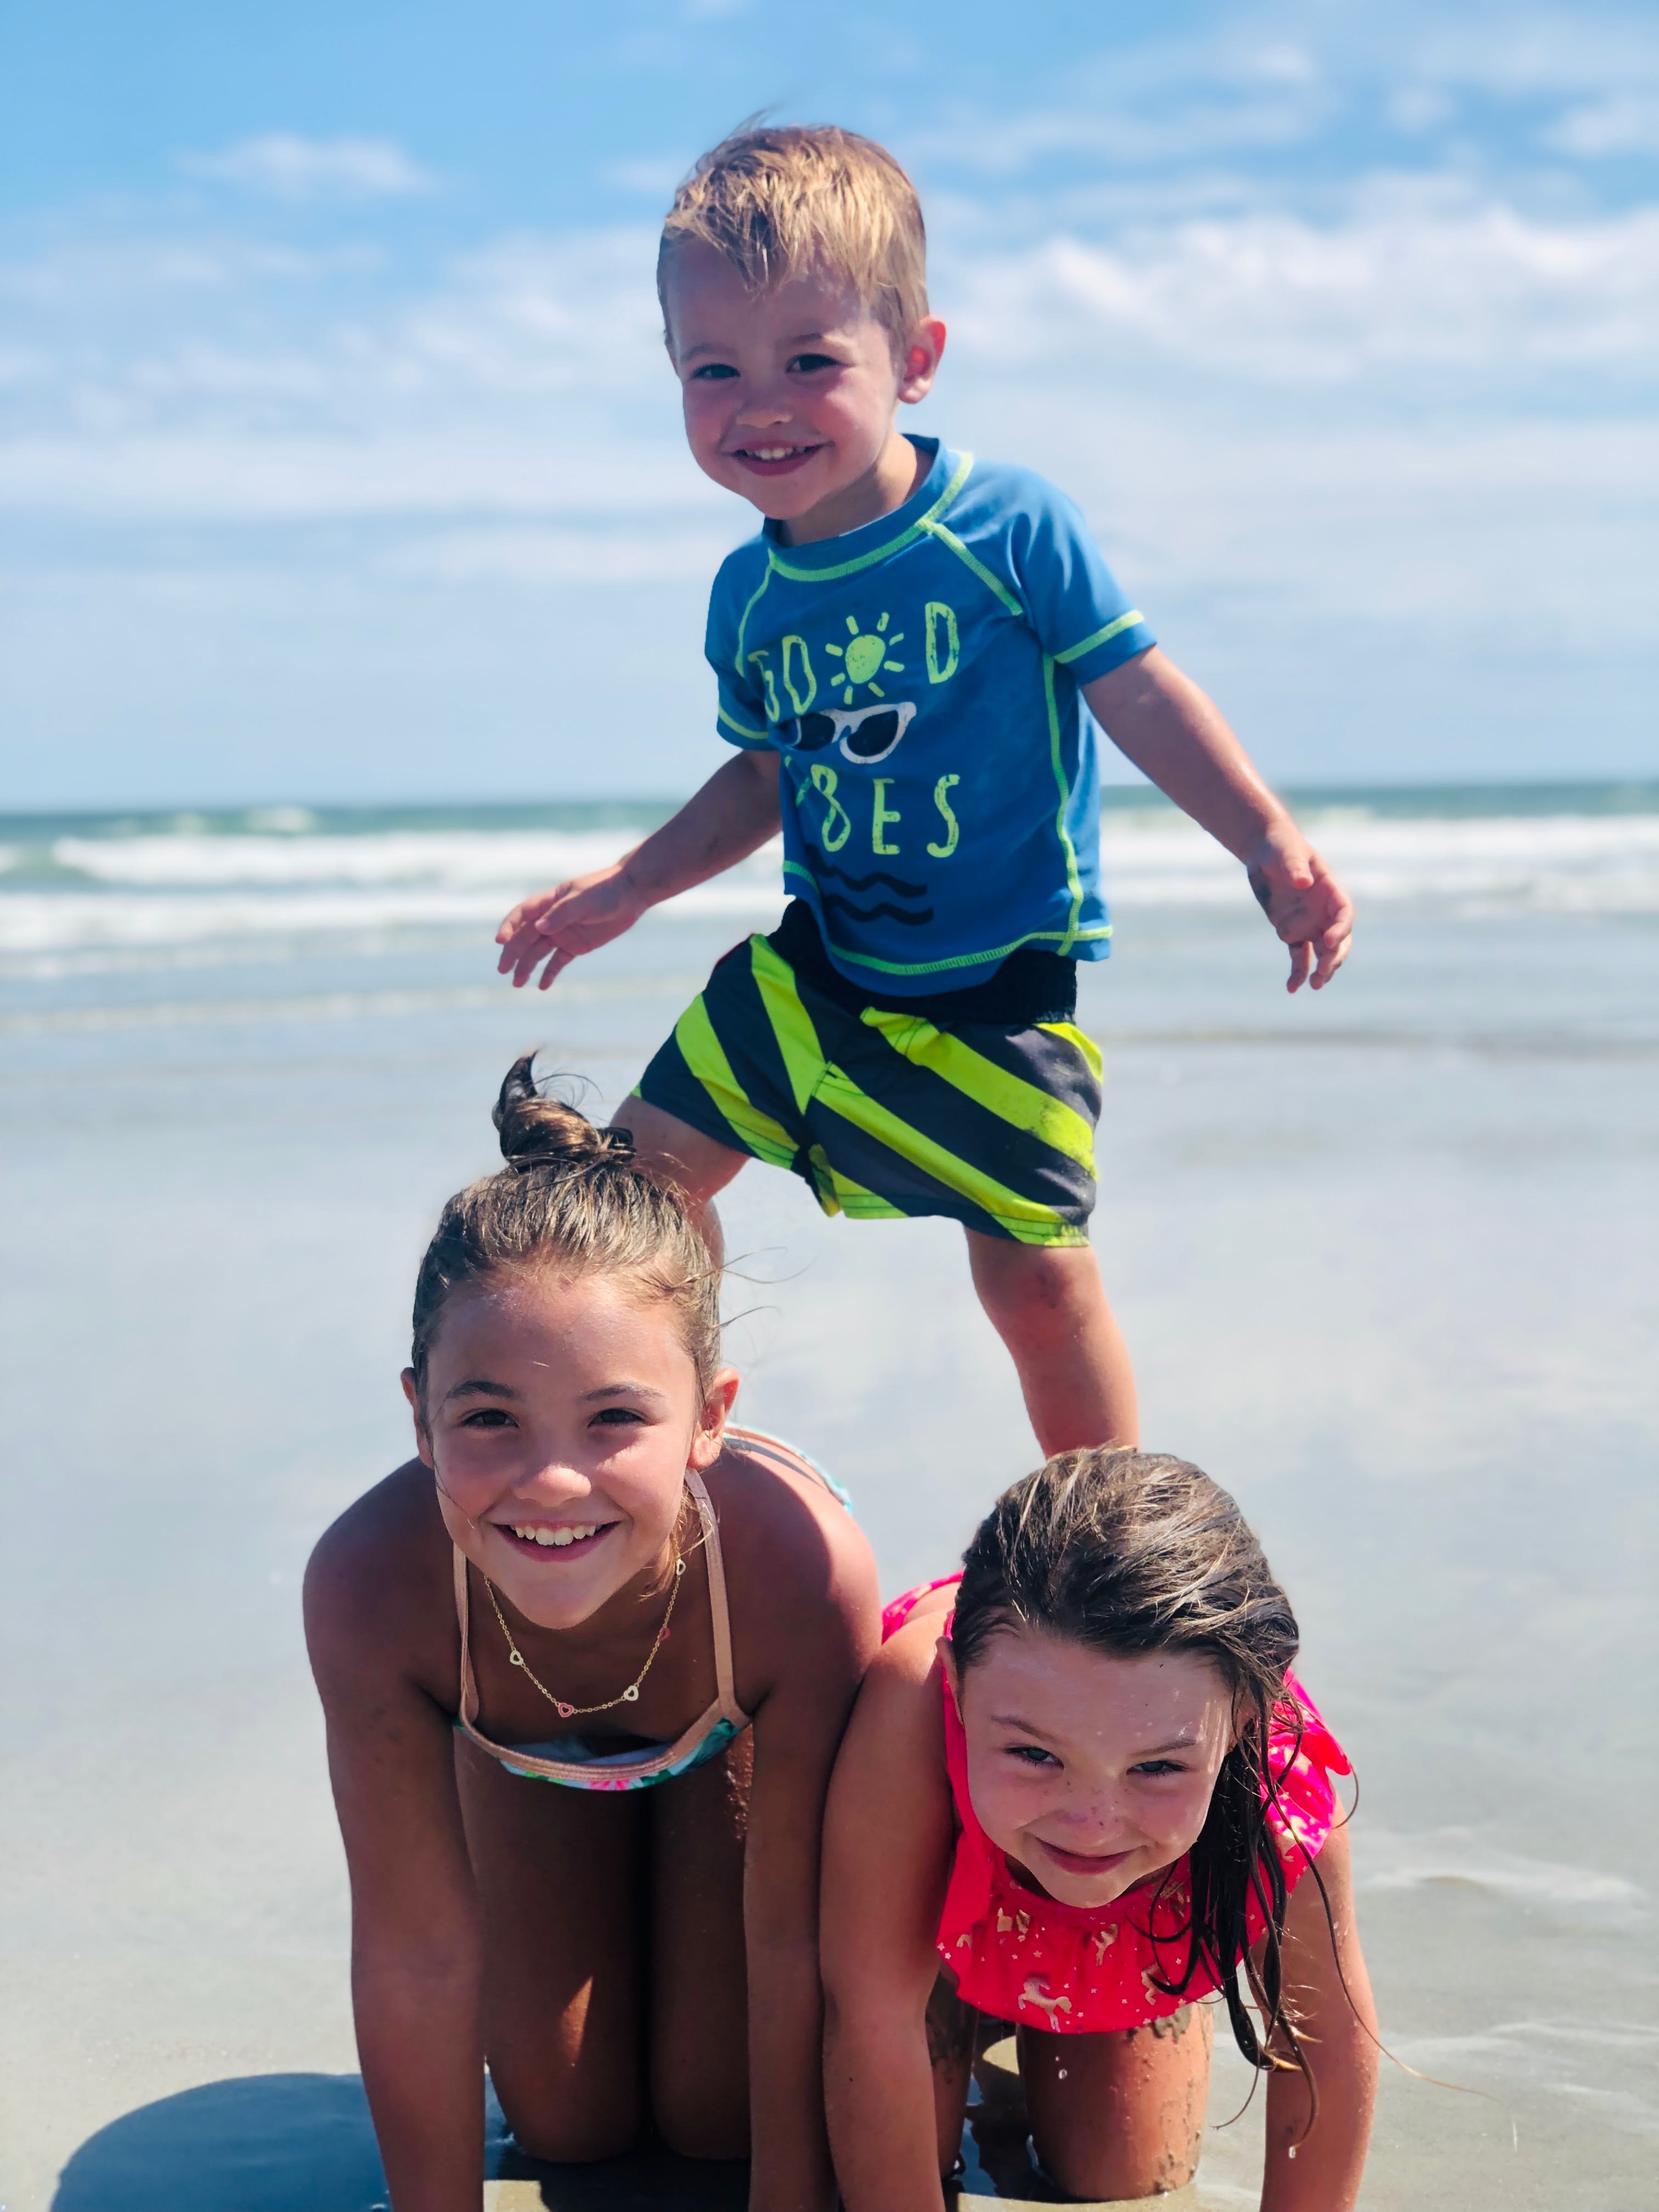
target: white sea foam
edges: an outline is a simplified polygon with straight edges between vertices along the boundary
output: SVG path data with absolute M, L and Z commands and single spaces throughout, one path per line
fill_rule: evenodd
M 60 837 L 50 847 L 50 882 L 20 847 L 0 856 L 11 863 L 0 894 L 0 951 L 25 956 L 126 947 L 156 954 L 167 947 L 392 936 L 413 931 L 489 928 L 527 890 L 606 865 L 638 837 L 639 829 L 399 829 L 358 834 L 316 835 L 313 818 L 296 808 L 267 813 L 252 834 L 209 835 L 206 823 L 183 816 L 171 834 Z M 1601 915 L 1659 914 L 1659 814 L 1399 817 L 1331 807 L 1307 816 L 1310 833 L 1360 902 L 1416 905 L 1455 918 L 1507 911 Z M 1237 863 L 1186 819 L 1150 809 L 1109 812 L 1103 827 L 1104 869 L 1110 902 L 1120 910 L 1249 906 L 1249 895 Z M 665 916 L 735 916 L 759 923 L 782 902 L 777 840 L 738 869 L 659 910 Z
M 1473 1887 L 1518 1904 L 1543 1908 L 1606 1907 L 1627 1914 L 1645 1904 L 1644 1892 L 1628 1880 L 1585 1866 L 1534 1858 L 1498 1850 L 1471 1829 L 1447 1828 L 1421 1835 L 1401 1835 L 1374 1829 L 1365 1837 L 1364 1860 L 1355 1886 L 1367 1891 L 1406 1891 L 1444 1885 Z

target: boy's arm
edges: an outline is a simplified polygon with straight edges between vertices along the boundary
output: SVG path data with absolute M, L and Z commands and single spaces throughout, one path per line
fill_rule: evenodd
M 776 834 L 781 825 L 778 754 L 770 749 L 740 751 L 725 763 L 672 818 L 616 863 L 532 896 L 514 908 L 495 934 L 501 951 L 497 969 L 521 988 L 545 958 L 539 987 L 545 989 L 571 961 L 623 933 L 650 908 L 736 865 Z
M 1291 955 L 1288 989 L 1294 993 L 1309 976 L 1316 991 L 1330 981 L 1347 957 L 1352 925 L 1352 903 L 1321 858 L 1298 830 L 1288 811 L 1264 783 L 1213 702 L 1155 647 L 1083 686 L 1090 708 L 1117 746 L 1145 775 L 1245 866 L 1252 890 Z

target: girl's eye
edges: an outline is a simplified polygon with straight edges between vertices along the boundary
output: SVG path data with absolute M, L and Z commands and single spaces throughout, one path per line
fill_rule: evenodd
M 842 365 L 833 357 L 819 353 L 805 353 L 793 358 L 788 365 L 792 371 L 811 374 Z
M 493 1429 L 514 1426 L 512 1417 L 500 1407 L 486 1407 L 477 1410 L 465 1417 L 461 1425 L 469 1428 L 478 1429 L 482 1428 Z
M 635 1410 L 622 1407 L 603 1408 L 594 1418 L 594 1425 L 640 1425 L 642 1417 Z
M 1016 1760 L 1038 1769 L 1059 1765 L 1060 1762 L 1050 1753 L 1040 1747 L 1030 1744 L 1017 1744 L 1007 1747 L 1009 1755 Z
M 1167 1759 L 1153 1759 L 1139 1764 L 1130 1771 L 1135 1773 L 1158 1778 L 1166 1775 L 1183 1773 L 1186 1770 L 1176 1762 Z
M 704 364 L 693 372 L 691 380 L 722 380 L 736 377 L 738 373 L 734 367 L 729 364 L 715 362 Z

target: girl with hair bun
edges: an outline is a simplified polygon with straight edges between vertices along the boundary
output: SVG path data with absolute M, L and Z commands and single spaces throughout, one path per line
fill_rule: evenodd
M 940 2212 L 941 2176 L 955 2164 L 981 2021 L 1013 2024 L 1035 2149 L 1048 2177 L 1073 2197 L 1119 2199 L 1164 2195 L 1191 2179 L 1202 2136 L 1213 1999 L 1248 2063 L 1268 2075 L 1263 2212 L 1347 2212 L 1357 2203 L 1375 2091 L 1376 2026 L 1352 1910 L 1346 1840 L 1331 1779 L 1349 1764 L 1291 1670 L 1299 1638 L 1291 1609 L 1233 1500 L 1196 1468 L 1166 1456 L 1105 1449 L 1063 1454 L 1006 1492 L 974 1535 L 961 1572 L 888 1607 L 885 1645 L 866 1677 L 836 1768 L 824 1839 L 823 1946 L 830 2127 L 845 2212 Z
M 418 1273 L 407 1392 L 419 1454 L 349 1508 L 319 1543 L 307 1577 L 307 1626 L 351 1882 L 353 1995 L 362 2067 L 396 2212 L 448 2212 L 482 2202 L 484 2064 L 520 2146 L 548 2161 L 599 2160 L 653 2133 L 690 2157 L 751 2158 L 754 2212 L 833 2203 L 823 2103 L 817 1921 L 822 1809 L 836 1748 L 880 1623 L 871 1552 L 829 1481 L 790 1448 L 729 1425 L 738 1379 L 720 1359 L 719 1273 L 678 1191 L 635 1164 L 626 1140 L 537 1090 L 528 1057 L 507 1074 L 495 1113 L 506 1166 L 448 1202 Z

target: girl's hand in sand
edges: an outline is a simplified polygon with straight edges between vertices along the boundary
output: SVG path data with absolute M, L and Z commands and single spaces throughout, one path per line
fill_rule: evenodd
M 652 902 L 633 888 L 627 858 L 609 866 L 532 896 L 514 908 L 501 924 L 495 940 L 502 946 L 497 972 L 511 975 L 514 988 L 522 988 L 544 960 L 539 987 L 544 990 L 575 957 L 598 949 L 631 927 Z
M 1293 994 L 1308 980 L 1316 992 L 1330 981 L 1346 959 L 1354 921 L 1352 904 L 1317 853 L 1287 817 L 1270 829 L 1244 857 L 1250 888 L 1274 929 L 1291 951 L 1287 990 Z

